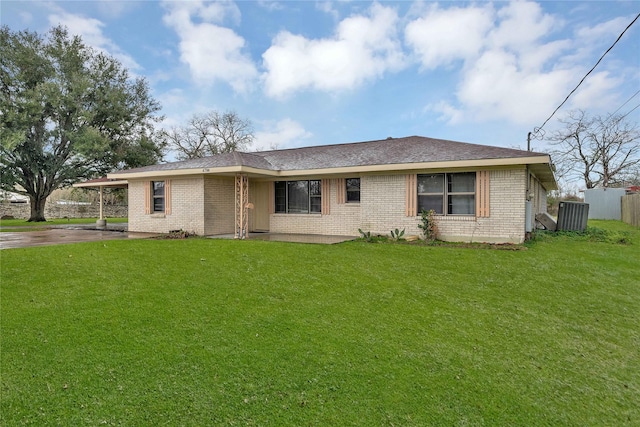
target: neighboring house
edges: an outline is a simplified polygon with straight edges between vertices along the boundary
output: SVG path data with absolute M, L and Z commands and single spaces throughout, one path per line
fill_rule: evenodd
M 546 192 L 557 188 L 549 155 L 525 151 L 413 136 L 373 141 L 247 153 L 238 152 L 138 168 L 109 174 L 109 178 L 129 181 L 129 230 L 141 232 L 167 232 L 180 229 L 202 235 L 233 234 L 242 238 L 249 232 L 260 232 L 358 236 L 358 229 L 387 235 L 392 229 L 406 229 L 406 235 L 420 235 L 420 210 L 434 209 L 438 215 L 439 239 L 453 241 L 502 242 L 520 243 L 524 241 L 526 230 L 531 230 L 535 213 L 546 212 Z

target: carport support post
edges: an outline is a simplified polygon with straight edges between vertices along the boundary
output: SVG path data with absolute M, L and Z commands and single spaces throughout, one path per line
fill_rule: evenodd
M 236 174 L 235 181 L 235 239 L 244 239 L 247 237 L 248 225 L 248 176 L 243 174 Z
M 96 223 L 97 227 L 106 227 L 106 221 L 103 216 L 103 190 L 104 186 L 100 185 L 102 186 L 99 186 L 99 218 Z

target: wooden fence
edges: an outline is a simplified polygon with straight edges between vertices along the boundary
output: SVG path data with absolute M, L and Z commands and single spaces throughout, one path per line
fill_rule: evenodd
M 631 195 L 626 195 L 621 198 L 622 221 L 637 227 L 640 227 L 640 194 L 633 194 Z

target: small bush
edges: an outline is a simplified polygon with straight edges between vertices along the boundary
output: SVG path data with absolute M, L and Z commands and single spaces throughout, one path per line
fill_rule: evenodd
M 195 234 L 181 229 L 179 230 L 171 230 L 168 235 L 165 236 L 165 238 L 170 239 L 185 239 L 190 237 L 195 236 Z
M 437 220 L 435 211 L 433 210 L 426 211 L 425 209 L 421 209 L 421 215 L 420 224 L 418 224 L 418 228 L 422 230 L 426 241 L 433 241 L 437 239 L 437 235 L 438 231 L 437 226 Z
M 568 231 L 564 230 L 558 231 L 540 231 L 536 232 L 532 241 L 559 238 L 568 238 L 586 241 L 627 245 L 632 244 L 630 232 L 622 231 L 608 230 L 596 227 L 588 227 L 583 231 Z
M 394 232 L 394 230 L 391 230 L 390 235 L 391 233 L 391 238 L 395 241 L 401 240 L 403 237 L 405 233 L 405 229 L 403 229 L 400 231 L 397 227 Z

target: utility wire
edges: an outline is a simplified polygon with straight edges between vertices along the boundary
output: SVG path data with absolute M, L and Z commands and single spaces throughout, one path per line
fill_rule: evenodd
M 615 41 L 604 53 L 598 60 L 596 63 L 586 74 L 580 81 L 576 87 L 572 90 L 562 102 L 545 121 L 539 128 L 534 129 L 534 133 L 539 133 L 547 123 L 563 105 L 567 102 L 570 97 L 580 86 L 584 81 L 594 70 L 608 53 L 615 46 L 625 33 L 640 17 L 640 12 L 633 20 L 622 32 Z
M 634 108 L 629 111 L 624 115 L 619 118 L 622 119 L 623 119 L 635 110 L 640 107 L 640 104 L 639 104 L 634 107 Z
M 636 96 L 639 94 L 640 94 L 640 90 L 638 90 L 617 109 L 612 113 L 608 116 L 610 117 L 612 116 L 625 106 L 628 103 Z M 629 114 L 628 112 L 627 115 Z
M 613 112 L 608 115 L 605 120 L 601 121 L 599 125 L 595 129 L 594 131 L 605 128 L 603 127 L 607 125 L 607 123 L 613 120 L 621 121 L 623 119 L 640 106 L 640 104 L 635 107 L 622 116 L 617 117 L 613 116 L 620 110 L 636 96 L 640 94 L 640 90 L 637 90 L 632 96 Z

